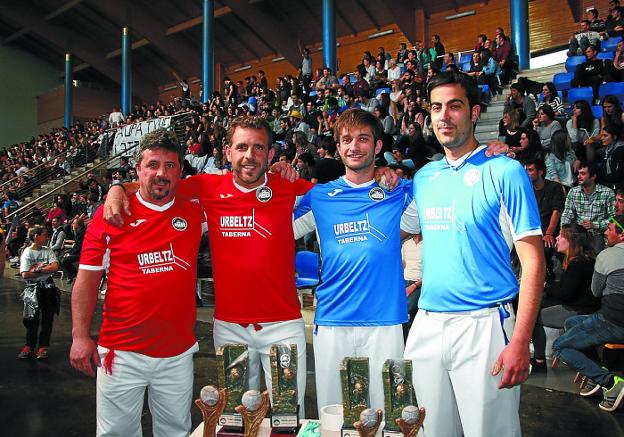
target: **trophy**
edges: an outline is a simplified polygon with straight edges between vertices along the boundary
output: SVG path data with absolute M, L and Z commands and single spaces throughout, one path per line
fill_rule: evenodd
M 403 436 L 408 437 L 415 437 L 422 426 L 425 418 L 425 409 L 421 407 L 421 408 L 411 405 L 409 405 L 402 410 L 401 417 L 395 420 L 401 429 Z
M 299 427 L 298 408 L 297 373 L 297 348 L 296 344 L 274 344 L 271 348 L 270 355 L 272 386 L 272 413 L 271 422 L 272 434 L 285 436 L 289 435 L 294 436 L 297 434 Z
M 359 435 L 355 428 L 355 424 L 360 418 L 360 414 L 370 406 L 369 401 L 369 361 L 366 356 L 365 358 L 344 358 L 342 362 L 340 370 L 342 390 L 344 423 L 341 433 L 342 437 L 356 437 Z
M 376 411 L 371 408 L 367 408 L 360 413 L 359 421 L 355 422 L 354 426 L 358 433 L 360 437 L 374 437 L 378 429 L 382 422 L 383 412 L 380 408 Z
M 413 388 L 412 381 L 412 364 L 411 360 L 397 360 L 389 359 L 384 362 L 382 373 L 384 392 L 386 421 L 383 433 L 383 437 L 398 437 L 402 435 L 401 429 L 396 421 L 401 415 L 404 408 L 414 404 Z
M 265 416 L 269 408 L 269 396 L 267 391 L 261 393 L 256 390 L 248 390 L 243 395 L 241 400 L 242 404 L 236 407 L 236 412 L 240 413 L 244 422 L 244 437 L 257 437 L 261 423 Z
M 240 413 L 236 411 L 236 407 L 241 404 L 243 393 L 248 389 L 248 377 L 247 373 L 248 357 L 247 345 L 239 344 L 226 344 L 218 349 L 217 353 L 218 373 L 219 384 L 227 393 L 224 410 L 217 423 L 223 427 L 218 433 L 219 436 L 225 437 L 234 435 L 239 436 L 243 434 L 244 427 L 242 418 Z
M 204 425 L 203 437 L 215 437 L 215 433 L 217 422 L 224 409 L 227 395 L 225 389 L 218 390 L 214 385 L 203 386 L 200 392 L 200 398 L 195 400 L 195 403 L 202 413 Z

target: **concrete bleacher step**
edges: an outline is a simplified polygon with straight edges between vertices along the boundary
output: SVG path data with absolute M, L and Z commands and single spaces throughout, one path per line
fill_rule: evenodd
M 552 78 L 556 73 L 565 72 L 565 64 L 558 64 L 557 65 L 529 70 L 523 70 L 519 72 L 518 77 L 525 77 L 531 80 L 539 82 L 545 82 L 552 81 Z

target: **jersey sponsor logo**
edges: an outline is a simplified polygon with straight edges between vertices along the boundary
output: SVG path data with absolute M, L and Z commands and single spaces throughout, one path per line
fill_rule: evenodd
M 187 224 L 186 220 L 180 217 L 177 217 L 173 218 L 171 223 L 174 229 L 179 231 L 183 231 L 187 229 Z
M 233 194 L 228 193 L 226 194 L 220 194 L 220 198 L 223 199 L 225 199 L 233 197 Z
M 465 229 L 465 224 L 456 217 L 454 202 L 452 206 L 428 207 L 423 209 L 422 216 L 424 229 L 428 231 L 448 231 L 454 228 L 462 233 Z
M 468 170 L 464 175 L 463 180 L 464 185 L 469 186 L 475 185 L 479 180 L 481 175 L 480 170 L 479 170 L 475 168 L 475 169 Z
M 374 201 L 380 201 L 384 199 L 385 197 L 385 192 L 379 187 L 373 187 L 369 192 L 369 197 Z
M 371 224 L 367 213 L 364 219 L 357 220 L 334 224 L 333 228 L 336 240 L 340 244 L 346 244 L 369 241 L 369 237 L 373 237 L 380 241 L 386 240 L 387 236 L 382 232 Z
M 173 271 L 176 266 L 184 270 L 188 270 L 191 266 L 190 264 L 181 258 L 175 255 L 172 242 L 170 244 L 169 249 L 141 253 L 137 254 L 137 259 L 139 264 L 139 268 L 143 274 L 150 274 L 168 272 Z
M 236 238 L 245 237 L 252 237 L 252 232 L 257 234 L 264 238 L 266 238 L 273 234 L 257 222 L 255 218 L 255 211 L 253 208 L 250 215 L 225 215 L 220 217 L 220 229 L 223 237 L 232 237 Z
M 259 201 L 265 203 L 263 202 L 268 202 L 272 197 L 272 189 L 266 186 L 260 186 L 256 191 L 256 196 Z
M 338 194 L 344 190 L 342 189 L 337 188 L 332 191 L 327 193 L 329 197 L 334 197 Z
M 129 223 L 130 226 L 133 227 L 137 227 L 148 220 L 144 219 L 139 219 L 134 222 Z

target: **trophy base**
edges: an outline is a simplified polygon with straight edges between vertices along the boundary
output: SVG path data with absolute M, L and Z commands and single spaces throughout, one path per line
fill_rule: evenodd
M 216 436 L 219 437 L 239 437 L 244 436 L 244 430 L 230 429 L 225 429 L 223 428 L 217 432 Z
M 298 418 L 299 406 L 298 404 L 297 406 L 295 414 L 290 414 L 276 413 L 271 416 L 271 435 L 285 436 L 290 435 L 296 435 L 300 429 L 299 416 Z
M 341 430 L 341 437 L 359 437 L 359 434 L 357 430 L 353 428 L 348 428 L 343 426 Z
M 382 433 L 382 437 L 403 437 L 403 433 L 399 431 L 391 431 L 383 430 Z

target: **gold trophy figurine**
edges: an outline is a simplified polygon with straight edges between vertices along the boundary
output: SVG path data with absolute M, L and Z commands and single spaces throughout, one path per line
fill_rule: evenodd
M 399 426 L 405 437 L 415 437 L 422 426 L 425 418 L 426 413 L 424 408 L 418 408 L 415 406 L 411 405 L 405 407 L 402 411 L 401 418 L 396 419 L 396 422 Z
M 267 390 L 261 393 L 256 390 L 249 390 L 242 395 L 242 405 L 240 405 L 235 408 L 236 412 L 240 413 L 243 419 L 244 425 L 244 437 L 256 437 L 257 435 L 262 421 L 265 417 L 269 408 L 269 395 Z
M 203 437 L 215 437 L 217 422 L 225 407 L 227 394 L 225 389 L 218 390 L 215 386 L 211 385 L 203 387 L 200 392 L 200 398 L 195 400 L 195 403 L 202 413 L 204 425 Z
M 376 411 L 371 408 L 367 408 L 360 413 L 360 417 L 358 421 L 353 424 L 354 427 L 357 431 L 360 437 L 374 437 L 382 422 L 383 415 L 383 411 L 380 409 L 376 410 Z

